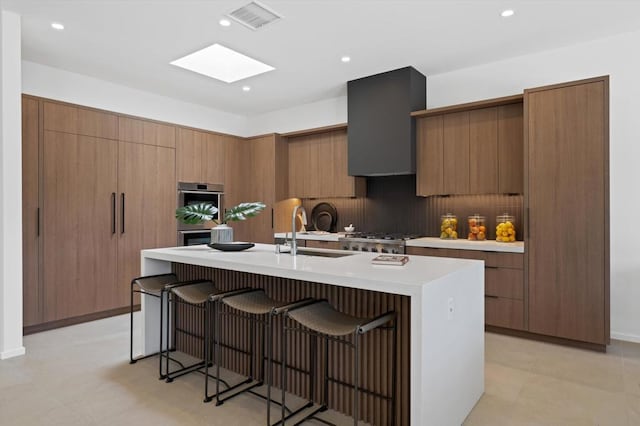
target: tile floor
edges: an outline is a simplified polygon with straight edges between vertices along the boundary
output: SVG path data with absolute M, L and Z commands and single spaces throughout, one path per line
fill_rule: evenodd
M 157 379 L 157 364 L 153 358 L 133 365 L 128 365 L 128 316 L 121 316 L 32 335 L 25 338 L 28 355 L 0 362 L 0 425 L 184 425 L 247 426 L 264 424 L 264 402 L 255 396 L 243 395 L 219 407 L 202 403 L 202 376 L 191 374 L 168 385 Z M 614 341 L 607 354 L 604 354 L 486 333 L 486 392 L 464 423 L 469 426 L 563 425 L 640 426 L 640 344 Z M 329 413 L 332 420 L 348 424 L 348 420 L 334 413 Z

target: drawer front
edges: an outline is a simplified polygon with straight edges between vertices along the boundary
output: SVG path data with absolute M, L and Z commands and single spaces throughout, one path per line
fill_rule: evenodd
M 513 329 L 524 330 L 524 304 L 522 300 L 485 296 L 485 324 L 495 326 Z
M 332 241 L 310 240 L 306 240 L 306 247 L 313 248 L 337 249 L 341 249 L 342 247 L 340 243 L 336 241 Z
M 486 266 L 485 271 L 485 295 L 490 296 L 495 296 L 513 299 L 523 300 L 524 292 L 524 273 L 522 269 L 498 268 Z
M 510 268 L 523 269 L 524 267 L 524 253 L 510 253 L 488 252 L 484 252 L 486 256 L 486 266 Z
M 433 257 L 449 257 L 447 249 L 432 248 L 420 247 L 406 247 L 406 253 L 410 255 L 432 256 Z

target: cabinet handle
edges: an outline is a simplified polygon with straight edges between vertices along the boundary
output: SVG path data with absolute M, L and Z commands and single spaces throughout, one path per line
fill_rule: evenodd
M 116 193 L 112 192 L 111 196 L 112 208 L 112 220 L 111 229 L 112 235 L 116 233 Z
M 499 297 L 500 296 L 488 295 L 485 294 L 485 298 L 498 299 Z
M 485 265 L 485 269 L 497 269 L 500 267 L 495 266 L 491 266 Z
M 271 208 L 271 227 L 273 230 L 274 226 L 274 210 L 275 209 Z
M 40 236 L 40 209 L 39 207 L 35 210 L 37 210 L 36 215 L 36 227 L 37 233 L 36 231 L 36 236 Z
M 121 193 L 121 234 L 124 234 L 125 232 L 125 193 Z

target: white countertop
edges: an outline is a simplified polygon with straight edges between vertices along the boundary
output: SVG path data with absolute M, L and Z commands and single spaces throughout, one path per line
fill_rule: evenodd
M 475 260 L 442 258 L 422 256 L 410 256 L 410 261 L 404 266 L 373 265 L 370 260 L 379 254 L 360 252 L 337 258 L 330 258 L 300 254 L 292 257 L 289 253 L 275 254 L 275 245 L 257 244 L 253 248 L 239 252 L 221 252 L 203 245 L 142 250 L 142 259 L 152 259 L 246 272 L 335 285 L 397 294 L 412 295 L 420 291 L 421 287 L 457 271 L 477 265 Z M 340 250 L 312 249 L 308 251 L 346 253 Z
M 507 243 L 503 243 L 492 240 L 482 241 L 471 241 L 464 239 L 447 240 L 434 237 L 425 237 L 423 238 L 413 239 L 406 242 L 407 247 L 443 248 L 452 249 L 473 250 L 518 253 L 524 253 L 524 242 L 519 241 Z

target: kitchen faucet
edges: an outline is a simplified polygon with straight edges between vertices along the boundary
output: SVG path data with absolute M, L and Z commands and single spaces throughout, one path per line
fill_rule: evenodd
M 294 207 L 292 214 L 292 235 L 291 248 L 290 252 L 292 256 L 296 256 L 297 254 L 296 226 L 296 219 L 298 211 L 300 210 L 302 218 L 302 222 L 303 226 L 307 224 L 307 220 L 305 208 L 300 205 Z

